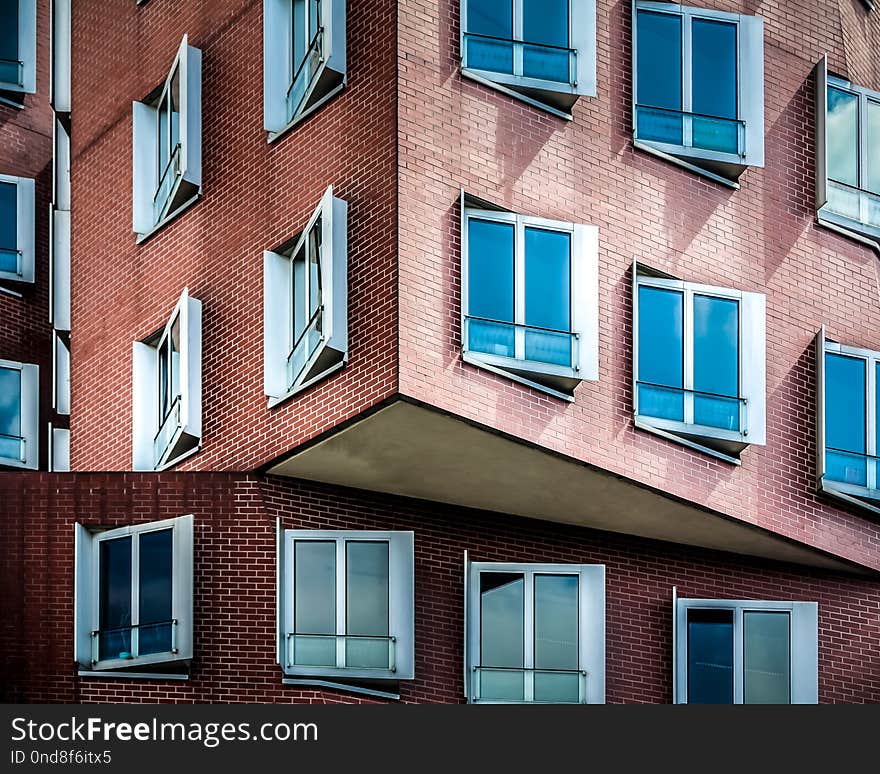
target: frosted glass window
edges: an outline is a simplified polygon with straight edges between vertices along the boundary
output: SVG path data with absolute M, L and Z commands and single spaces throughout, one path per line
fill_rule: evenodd
M 744 665 L 744 704 L 789 704 L 791 695 L 790 615 L 786 612 L 745 611 L 743 615 Z
M 485 572 L 480 575 L 481 623 L 480 638 L 481 664 L 480 681 L 482 699 L 505 701 L 524 700 L 524 595 L 525 583 L 523 574 Z
M 346 666 L 389 669 L 389 644 L 386 638 L 389 634 L 389 543 L 382 541 L 347 541 L 346 546 L 346 610 L 347 634 L 361 636 L 346 639 Z M 382 639 L 369 639 L 375 636 Z
M 579 616 L 578 612 L 579 582 L 577 576 L 554 575 L 536 575 L 534 579 L 534 699 L 539 702 L 574 703 L 579 700 Z M 540 670 L 567 670 L 554 672 Z
M 295 582 L 294 617 L 294 663 L 298 665 L 336 666 L 336 543 L 331 541 L 296 541 L 294 562 Z M 333 635 L 324 637 L 319 635 Z

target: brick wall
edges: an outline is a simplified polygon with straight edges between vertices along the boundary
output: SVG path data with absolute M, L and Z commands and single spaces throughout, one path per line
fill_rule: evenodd
M 49 50 L 50 24 L 50 0 L 37 0 L 37 93 L 25 95 L 23 110 L 0 102 L 0 174 L 35 178 L 35 283 L 13 283 L 0 280 L 0 285 L 21 294 L 20 298 L 0 291 L 0 359 L 37 364 L 40 368 L 40 467 L 46 468 L 46 424 L 49 420 L 52 404 L 52 331 L 49 321 L 49 209 L 52 193 L 53 115 L 49 102 L 50 59 Z
M 8 517 L 0 538 L 0 696 L 5 701 L 335 702 L 359 700 L 346 692 L 282 686 L 275 655 L 275 517 L 287 528 L 413 530 L 415 534 L 416 679 L 401 685 L 402 701 L 462 702 L 463 550 L 479 561 L 581 562 L 606 564 L 606 681 L 608 702 L 671 702 L 671 593 L 676 585 L 680 596 L 808 600 L 819 601 L 819 697 L 822 702 L 880 702 L 880 581 L 864 579 L 616 535 L 354 491 L 244 475 L 23 474 L 0 476 L 0 497 Z M 195 657 L 189 682 L 82 679 L 75 677 L 72 649 L 73 522 L 113 526 L 188 514 L 195 514 Z
M 207 470 L 252 469 L 331 425 L 381 400 L 396 389 L 395 57 L 394 52 L 395 4 L 390 0 L 348 3 L 348 86 L 328 104 L 271 146 L 263 129 L 262 62 L 262 0 L 210 0 L 170 3 L 117 2 L 111 15 L 100 0 L 82 0 L 73 10 L 73 101 L 76 106 L 72 153 L 72 470 L 123 470 L 131 467 L 131 344 L 164 326 L 184 286 L 203 303 L 203 450 L 179 467 Z M 329 184 L 349 205 L 349 363 L 342 372 L 269 412 L 263 392 L 263 250 L 276 248 L 302 229 Z M 137 246 L 131 228 L 131 101 L 142 99 L 165 79 L 184 33 L 202 52 L 203 200 L 142 244 Z

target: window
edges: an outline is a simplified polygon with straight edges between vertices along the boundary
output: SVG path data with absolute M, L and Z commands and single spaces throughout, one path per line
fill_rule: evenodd
M 5 0 L 0 6 L 0 92 L 36 93 L 36 0 Z
M 192 657 L 193 623 L 193 516 L 183 516 L 161 521 L 100 531 L 80 524 L 75 524 L 75 590 L 74 619 L 76 659 L 82 671 L 116 670 L 143 671 L 145 666 L 157 671 L 185 672 Z
M 469 563 L 466 558 L 466 695 L 471 703 L 604 703 L 605 617 L 605 569 L 603 565 L 551 564 Z
M 342 89 L 346 82 L 346 0 L 264 0 L 264 125 L 272 140 L 325 103 Z
M 763 295 L 689 283 L 662 276 L 652 276 L 634 263 L 634 409 L 636 426 L 684 443 L 736 463 L 739 453 L 750 444 L 764 445 L 766 441 L 765 352 L 765 299 Z
M 816 67 L 817 85 L 817 209 L 819 222 L 833 229 L 867 242 L 880 251 L 880 94 L 828 75 L 826 57 Z
M 330 186 L 302 232 L 277 252 L 264 252 L 264 384 L 270 408 L 343 367 L 347 359 L 347 203 L 334 196 Z
M 37 470 L 39 463 L 39 367 L 36 365 L 0 360 L 0 467 L 11 467 Z
M 141 241 L 162 224 L 194 202 L 201 192 L 201 51 L 188 45 L 185 35 L 167 79 L 146 101 L 133 103 L 133 228 Z
M 286 530 L 279 529 L 278 656 L 284 674 L 291 677 L 365 681 L 386 681 L 414 678 L 413 532 Z
M 580 95 L 596 96 L 596 0 L 461 0 L 461 53 L 463 74 L 566 118 L 571 118 L 570 109 Z
M 488 209 L 486 203 L 462 196 L 462 326 L 463 360 L 571 401 L 579 381 L 598 379 L 598 228 L 519 215 L 498 209 Z
M 185 288 L 165 328 L 143 341 L 133 343 L 133 469 L 138 470 L 166 469 L 199 450 L 201 439 L 201 302 L 189 296 Z
M 675 703 L 704 704 L 791 704 L 816 703 L 818 690 L 817 604 L 813 602 L 740 601 L 675 598 Z
M 634 93 L 633 120 L 635 145 L 674 161 L 723 183 L 733 185 L 747 166 L 764 167 L 764 117 L 763 22 L 761 18 L 645 0 L 635 0 L 633 60 Z
M 877 420 L 880 416 L 877 385 L 880 368 L 880 353 L 826 340 L 823 327 L 817 337 L 817 393 L 818 399 L 817 422 L 817 474 L 820 488 L 828 493 L 880 512 L 880 483 L 878 461 L 880 457 L 880 427 Z
M 35 231 L 35 185 L 33 179 L 10 176 L 0 174 L 0 279 L 18 282 L 33 282 L 35 273 L 34 247 Z

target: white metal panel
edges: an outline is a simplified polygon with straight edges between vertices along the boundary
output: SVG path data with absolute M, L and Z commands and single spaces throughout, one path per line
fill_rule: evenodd
M 740 15 L 739 20 L 739 33 L 740 113 L 739 118 L 745 122 L 745 163 L 751 166 L 763 167 L 765 162 L 764 137 L 764 32 L 763 17 Z
M 584 661 L 582 667 L 586 672 L 586 700 L 588 704 L 605 704 L 605 565 L 581 565 L 580 570 L 583 587 L 581 592 L 585 618 L 581 623 L 581 636 L 584 649 Z
M 471 650 L 469 647 L 469 618 L 470 602 L 469 597 L 470 563 L 468 551 L 464 549 L 463 572 L 463 616 L 464 620 L 463 635 L 463 692 L 466 700 L 469 696 L 471 667 Z
M 820 487 L 826 471 L 826 436 L 825 427 L 826 407 L 825 403 L 826 395 L 825 372 L 825 328 L 823 324 L 816 336 L 815 344 L 816 366 L 816 450 L 816 471 L 817 483 Z
M 133 162 L 132 179 L 133 183 L 132 206 L 133 230 L 139 234 L 147 233 L 155 224 L 153 212 L 153 197 L 158 185 L 157 157 L 158 151 L 156 128 L 156 109 L 140 102 L 133 102 L 132 126 L 133 130 Z
M 181 123 L 180 132 L 182 144 L 181 153 L 182 179 L 197 189 L 201 189 L 202 173 L 202 121 L 201 98 L 202 83 L 201 74 L 201 50 L 188 45 L 188 38 L 185 34 L 178 54 L 180 71 Z
M 638 402 L 639 390 L 638 384 L 639 376 L 638 364 L 639 360 L 639 280 L 637 260 L 634 259 L 631 270 L 631 287 L 632 321 L 632 376 L 633 414 L 636 418 L 639 413 L 639 406 Z
M 10 90 L 28 93 L 35 93 L 37 89 L 36 80 L 36 66 L 37 54 L 36 31 L 37 23 L 36 0 L 18 0 L 19 4 L 19 57 L 23 64 L 22 83 L 20 87 L 13 86 Z
M 154 470 L 153 447 L 153 439 L 157 428 L 158 406 L 156 349 L 141 342 L 134 342 L 132 356 L 133 361 L 132 374 L 132 462 L 133 470 Z
M 286 633 L 284 629 L 285 612 L 285 580 L 284 576 L 285 560 L 285 549 L 284 530 L 282 529 L 280 517 L 276 517 L 276 662 L 284 669 L 286 665 L 285 659 Z
M 286 361 L 288 354 L 288 341 L 291 322 L 290 258 L 270 251 L 264 251 L 263 331 L 264 335 L 264 392 L 268 397 L 281 397 L 288 390 Z
M 263 0 L 263 80 L 264 102 L 264 128 L 271 132 L 279 132 L 284 129 L 288 121 L 286 93 L 287 94 L 290 66 L 292 59 L 292 4 L 291 0 Z
M 173 617 L 177 619 L 176 643 L 178 652 L 175 656 L 179 659 L 191 659 L 193 655 L 193 568 L 194 518 L 191 514 L 175 518 L 173 531 L 174 551 L 173 557 L 174 565 L 174 573 L 172 578 L 173 610 Z
M 21 275 L 17 278 L 23 282 L 34 282 L 35 276 L 35 181 L 30 178 L 17 178 L 17 245 L 21 255 Z
M 180 349 L 181 425 L 185 433 L 197 439 L 201 439 L 202 411 L 202 302 L 189 296 L 188 288 L 185 288 L 169 321 L 173 321 L 178 314 L 180 319 Z
M 575 224 L 572 237 L 572 294 L 571 305 L 573 331 L 578 334 L 578 351 L 579 355 L 577 376 L 583 380 L 598 380 L 599 376 L 598 355 L 599 341 L 598 331 L 599 313 L 598 249 L 599 251 L 598 227 Z
M 51 472 L 66 472 L 70 470 L 70 433 L 69 429 L 63 428 L 51 428 L 51 439 L 52 449 Z
M 414 533 L 409 531 L 390 532 L 389 541 L 389 578 L 390 582 L 389 617 L 390 634 L 397 637 L 395 645 L 396 679 L 413 679 L 415 675 L 414 648 Z
M 742 394 L 748 401 L 746 408 L 748 434 L 745 439 L 751 445 L 766 445 L 766 308 L 765 295 L 757 293 L 742 293 L 741 325 Z
M 347 70 L 346 33 L 346 0 L 322 0 L 322 19 L 325 30 L 325 51 L 326 67 L 336 72 L 345 79 Z
M 51 242 L 52 254 L 51 294 L 52 298 L 52 322 L 55 330 L 70 331 L 71 326 L 70 317 L 71 302 L 70 297 L 70 258 L 70 212 L 66 210 L 53 210 L 51 224 L 52 232 L 52 238 Z
M 794 602 L 791 616 L 791 704 L 818 704 L 818 604 L 814 602 Z
M 348 325 L 347 310 L 347 202 L 334 196 L 330 187 L 326 193 L 322 208 L 325 218 L 329 218 L 329 223 L 325 220 L 325 240 L 329 234 L 331 240 L 330 249 L 322 252 L 322 271 L 324 279 L 324 300 L 327 324 L 326 332 L 327 340 L 326 345 L 340 353 L 343 361 L 347 360 Z
M 74 627 L 74 658 L 82 668 L 91 669 L 92 665 L 91 661 L 92 655 L 91 632 L 96 623 L 92 616 L 92 590 L 95 585 L 93 578 L 93 539 L 91 534 L 81 523 L 74 523 L 74 558 L 75 562 L 74 585 L 74 613 L 73 617 Z
M 70 135 L 61 120 L 56 119 L 54 123 L 54 146 L 55 152 L 53 160 L 53 203 L 58 210 L 70 210 Z
M 815 134 L 815 169 L 816 191 L 816 209 L 820 210 L 827 202 L 828 198 L 827 191 L 828 175 L 827 160 L 828 156 L 827 147 L 828 74 L 827 53 L 816 64 L 814 72 L 816 91 Z
M 672 589 L 672 684 L 672 704 L 678 704 L 678 655 L 677 651 L 678 639 L 678 603 L 677 586 L 673 586 Z
M 571 0 L 570 39 L 570 46 L 577 51 L 577 71 L 575 89 L 576 94 L 588 96 L 596 96 L 597 92 L 596 61 L 596 0 Z
M 70 352 L 64 340 L 54 331 L 53 336 L 54 371 L 53 404 L 56 412 L 65 415 L 70 415 Z
M 70 100 L 71 30 L 71 0 L 52 0 L 52 79 L 51 98 L 53 109 L 58 113 L 69 113 L 71 109 Z
M 34 470 L 39 469 L 39 439 L 40 435 L 39 416 L 40 393 L 39 384 L 39 366 L 32 364 L 21 364 L 21 434 L 25 443 L 25 460 L 22 467 Z

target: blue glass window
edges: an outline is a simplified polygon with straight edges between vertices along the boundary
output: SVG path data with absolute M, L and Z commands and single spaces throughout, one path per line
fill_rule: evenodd
M 525 580 L 523 575 L 518 573 L 487 573 L 480 573 L 480 653 L 480 697 L 488 700 L 515 701 L 524 699 L 524 618 Z
M 684 294 L 680 291 L 641 286 L 639 290 L 639 330 L 638 371 L 639 375 L 638 396 L 638 411 L 643 415 L 680 421 L 684 421 L 684 395 L 682 391 L 684 374 L 683 315 Z
M 19 0 L 4 0 L 0 5 L 0 80 L 7 83 L 20 84 L 21 74 L 19 62 L 19 45 L 18 41 L 19 23 Z
M 571 234 L 534 228 L 525 228 L 525 303 L 526 325 L 563 332 L 540 331 L 527 329 L 525 335 L 525 356 L 527 360 L 570 366 L 572 358 L 570 329 L 571 331 Z
M 141 534 L 139 538 L 139 608 L 138 655 L 170 652 L 172 645 L 172 571 L 173 531 L 168 529 Z
M 864 359 L 829 353 L 825 354 L 825 409 L 826 477 L 833 480 L 858 486 L 867 486 L 866 438 L 866 396 L 867 384 L 866 363 Z
M 694 113 L 725 119 L 737 119 L 737 36 L 736 25 L 727 23 L 694 18 L 692 25 L 692 104 Z M 738 147 L 738 125 L 732 121 L 721 121 L 695 116 L 693 120 L 693 147 L 736 154 Z
M 687 610 L 687 700 L 689 704 L 733 704 L 733 610 L 695 609 Z
M 552 81 L 566 82 L 570 80 L 570 56 L 567 50 L 569 46 L 569 0 L 522 0 L 523 8 L 523 38 L 527 45 L 523 45 L 523 76 Z
M 0 367 L 0 458 L 15 460 L 21 459 L 21 371 L 16 368 L 10 368 Z
M 472 351 L 507 357 L 515 357 L 514 301 L 515 229 L 514 224 L 500 223 L 472 218 L 469 222 L 468 243 L 468 303 L 469 315 L 483 320 L 471 319 L 468 324 L 468 346 Z
M 18 272 L 17 233 L 17 186 L 12 183 L 0 182 L 0 271 L 14 273 Z
M 466 41 L 468 66 L 477 69 L 503 73 L 513 73 L 513 0 L 470 0 L 467 4 L 467 34 Z
M 850 186 L 859 187 L 859 97 L 855 94 L 832 87 L 828 87 L 827 129 L 828 175 L 830 179 Z
M 116 539 L 101 541 L 100 545 L 99 568 L 99 660 L 133 657 L 131 639 L 132 609 L 132 537 L 125 537 Z
M 702 295 L 694 295 L 694 367 L 693 380 L 695 393 L 694 400 L 694 423 L 734 431 L 740 430 L 739 373 L 739 305 L 737 301 Z
M 642 139 L 681 145 L 683 141 L 682 129 L 682 19 L 679 15 L 639 11 L 637 15 L 638 32 L 637 43 L 637 76 L 639 108 L 637 112 L 637 136 Z

